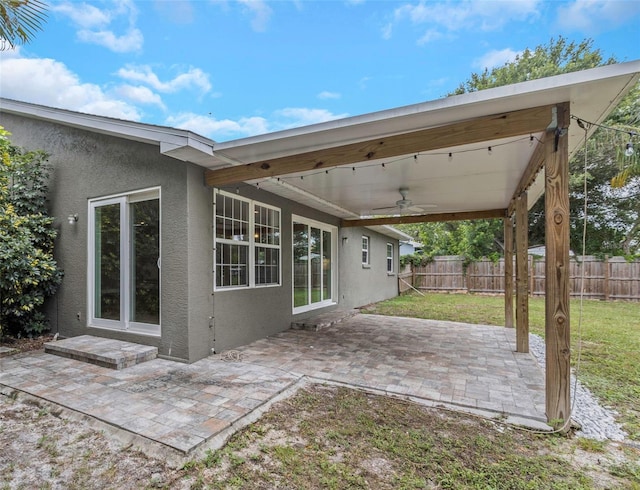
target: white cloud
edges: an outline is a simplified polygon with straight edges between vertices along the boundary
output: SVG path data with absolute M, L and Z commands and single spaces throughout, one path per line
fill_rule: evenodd
M 189 1 L 169 1 L 161 0 L 154 2 L 154 9 L 158 12 L 166 19 L 177 24 L 188 24 L 193 22 L 195 17 L 193 6 Z
M 103 27 L 109 24 L 111 17 L 108 11 L 103 11 L 92 5 L 66 2 L 59 4 L 55 4 L 51 6 L 51 11 L 62 14 L 68 17 L 78 26 L 86 29 Z
M 207 116 L 190 112 L 181 113 L 167 118 L 164 123 L 171 126 L 190 130 L 218 141 L 222 141 L 261 134 L 296 127 L 313 124 L 345 117 L 349 114 L 333 114 L 329 111 L 322 109 L 292 108 L 287 108 L 274 111 L 271 118 L 255 116 L 251 117 L 243 117 L 237 120 L 227 119 L 217 119 L 212 115 Z
M 190 130 L 218 141 L 238 138 L 239 137 L 250 136 L 269 132 L 268 123 L 266 119 L 261 117 L 256 117 L 242 118 L 237 121 L 229 119 L 219 120 L 212 116 L 208 116 L 187 112 L 168 117 L 165 122 L 169 126 Z
M 573 2 L 564 3 L 558 7 L 558 13 L 557 23 L 561 28 L 590 34 L 604 31 L 606 29 L 620 25 L 628 21 L 633 17 L 640 13 L 640 2 L 634 1 L 613 1 L 591 0 L 577 0 Z
M 486 31 L 499 29 L 509 22 L 515 20 L 521 21 L 538 17 L 540 0 L 496 1 L 476 1 L 470 0 L 454 2 L 435 2 L 422 0 L 417 3 L 407 3 L 395 9 L 392 23 L 383 29 L 383 38 L 388 39 L 391 35 L 394 26 L 405 21 L 417 26 L 426 25 L 428 30 L 419 39 L 419 44 L 425 44 L 449 33 L 467 30 L 479 30 Z
M 142 50 L 144 39 L 140 30 L 135 28 L 130 30 L 122 36 L 117 36 L 111 31 L 106 30 L 100 31 L 80 30 L 77 37 L 84 42 L 100 45 L 106 47 L 112 51 L 119 53 L 123 53 Z
M 334 114 L 324 109 L 294 108 L 286 108 L 275 111 L 274 115 L 276 116 L 274 124 L 278 126 L 278 129 L 283 129 L 314 124 L 342 118 L 348 117 L 348 114 Z
M 391 39 L 393 32 L 393 26 L 394 26 L 393 22 L 390 22 L 384 26 L 381 30 L 382 34 L 382 38 L 386 40 Z
M 324 91 L 322 91 L 316 96 L 320 99 L 337 99 L 341 98 L 341 94 L 336 92 Z
M 0 61 L 0 71 L 3 75 L 0 79 L 0 93 L 5 97 L 60 108 L 136 121 L 141 120 L 141 115 L 136 107 L 105 92 L 100 86 L 89 83 L 82 83 L 78 76 L 72 72 L 61 62 L 51 59 L 32 59 L 1 56 Z
M 439 31 L 433 29 L 429 29 L 418 39 L 417 44 L 422 45 L 430 43 L 430 42 L 438 40 L 444 37 L 444 34 Z
M 259 32 L 264 32 L 273 12 L 271 8 L 262 0 L 237 0 L 237 2 L 243 6 L 243 11 L 247 13 L 253 17 L 251 22 L 252 30 Z
M 68 17 L 78 28 L 78 39 L 83 42 L 96 44 L 107 48 L 115 52 L 132 52 L 141 50 L 144 40 L 142 33 L 136 26 L 138 11 L 132 0 L 117 0 L 109 4 L 113 7 L 109 9 L 101 9 L 85 3 L 65 2 L 52 6 L 52 11 Z M 119 28 L 124 31 L 121 35 L 115 33 L 113 24 L 119 24 L 124 22 L 126 26 Z
M 514 61 L 517 56 L 521 54 L 521 53 L 508 48 L 501 50 L 492 50 L 486 53 L 482 57 L 475 59 L 471 66 L 484 70 L 485 68 L 491 70 L 492 68 L 501 66 L 506 63 Z
M 212 88 L 208 75 L 200 69 L 191 67 L 184 73 L 181 73 L 168 81 L 161 81 L 149 65 L 129 65 L 118 70 L 117 75 L 126 80 L 145 84 L 160 92 L 173 93 L 185 89 L 193 88 L 198 89 L 203 94 L 209 92 Z
M 167 109 L 160 96 L 152 91 L 147 87 L 124 84 L 117 87 L 112 92 L 120 97 L 130 100 L 135 103 L 144 104 L 155 105 L 163 109 Z
M 359 87 L 361 90 L 365 90 L 367 88 L 368 84 L 369 81 L 372 80 L 372 77 L 367 76 L 363 76 L 358 82 Z

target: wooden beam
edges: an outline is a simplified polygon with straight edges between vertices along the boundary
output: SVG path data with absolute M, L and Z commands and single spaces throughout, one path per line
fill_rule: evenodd
M 543 131 L 548 127 L 552 117 L 552 105 L 533 108 L 481 117 L 451 124 L 372 139 L 360 142 L 321 149 L 214 170 L 206 170 L 205 175 L 205 184 L 215 187 L 246 181 L 334 167 L 428 151 L 467 144 L 490 141 L 496 139 Z
M 509 216 L 504 219 L 504 273 L 505 291 L 504 295 L 505 299 L 505 327 L 509 328 L 513 328 L 514 324 L 513 299 L 513 285 L 514 287 L 513 275 L 513 218 Z
M 466 212 L 414 215 L 370 218 L 352 219 L 343 219 L 341 222 L 341 227 L 354 227 L 384 225 L 406 224 L 428 222 L 437 222 L 467 220 L 484 219 L 504 218 L 506 210 L 504 209 L 489 210 Z
M 544 165 L 545 153 L 545 149 L 544 142 L 545 136 L 542 136 L 541 143 L 537 143 L 533 153 L 523 174 L 515 190 L 512 198 L 508 207 L 508 214 L 512 216 L 515 212 L 516 199 L 524 192 L 528 190 L 535 180 L 538 174 L 542 169 Z
M 569 285 L 569 237 L 570 231 L 569 208 L 569 173 L 568 146 L 569 104 L 558 105 L 558 130 L 548 133 L 546 142 L 545 177 L 545 242 L 546 246 L 545 269 L 546 282 L 545 307 L 546 383 L 546 414 L 549 422 L 557 428 L 566 427 L 570 414 L 570 323 L 569 302 L 570 296 Z
M 523 192 L 516 200 L 516 299 L 516 351 L 523 353 L 529 352 L 529 328 L 528 295 L 529 284 L 528 275 L 528 211 L 527 192 Z

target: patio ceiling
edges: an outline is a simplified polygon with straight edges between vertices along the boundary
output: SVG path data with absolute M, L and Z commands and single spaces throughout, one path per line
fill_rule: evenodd
M 386 215 L 426 215 L 425 219 L 473 216 L 502 216 L 523 187 L 528 187 L 530 207 L 545 190 L 541 173 L 535 177 L 543 162 L 540 143 L 548 127 L 554 127 L 556 105 L 569 102 L 571 115 L 591 123 L 601 123 L 639 78 L 640 60 L 440 99 L 429 102 L 248 138 L 215 144 L 212 157 L 203 162 L 209 169 L 206 178 L 208 184 L 215 187 L 233 186 L 243 182 L 346 219 Z M 584 130 L 574 123 L 569 126 L 569 151 L 572 155 L 584 141 Z M 408 189 L 407 199 L 420 208 L 401 212 L 394 204 L 401 198 L 399 188 Z

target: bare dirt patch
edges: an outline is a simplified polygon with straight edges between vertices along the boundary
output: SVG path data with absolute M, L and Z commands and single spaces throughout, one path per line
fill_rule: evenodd
M 33 401 L 16 400 L 4 395 L 0 396 L 0 488 L 15 489 L 47 488 L 58 489 L 131 489 L 160 487 L 173 488 L 180 474 L 163 463 L 138 452 L 132 451 L 99 432 L 88 427 L 81 422 L 66 418 L 62 411 L 57 411 Z

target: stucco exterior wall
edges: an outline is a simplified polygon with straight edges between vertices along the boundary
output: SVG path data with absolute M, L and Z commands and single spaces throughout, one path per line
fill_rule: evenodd
M 340 277 L 341 307 L 346 308 L 360 307 L 375 302 L 397 296 L 398 292 L 398 282 L 397 275 L 399 246 L 398 241 L 369 229 L 368 228 L 341 228 L 340 233 Z M 369 254 L 370 258 L 368 266 L 362 264 L 362 235 L 369 236 L 370 245 Z M 394 250 L 394 269 L 392 273 L 387 273 L 386 248 L 387 243 L 393 244 Z
M 311 317 L 321 312 L 339 308 L 352 308 L 396 296 L 398 292 L 397 283 L 397 274 L 386 274 L 386 243 L 394 243 L 395 265 L 398 259 L 398 241 L 368 229 L 360 228 L 339 228 L 340 219 L 244 184 L 222 189 L 256 201 L 281 208 L 282 264 L 282 285 L 278 286 L 233 290 L 214 291 L 214 305 L 215 351 L 220 352 L 279 332 L 289 328 L 293 320 Z M 338 288 L 335 305 L 292 315 L 292 214 L 338 227 L 337 232 Z M 361 237 L 364 233 L 371 238 L 372 263 L 370 268 L 363 268 L 361 261 Z
M 114 338 L 158 346 L 160 354 L 184 360 L 195 360 L 195 352 L 190 353 L 189 326 L 209 322 L 203 306 L 190 311 L 190 293 L 197 289 L 208 290 L 210 283 L 206 274 L 189 274 L 190 259 L 197 260 L 196 254 L 189 254 L 190 241 L 185 238 L 199 232 L 201 214 L 188 212 L 200 209 L 210 213 L 210 190 L 194 188 L 190 194 L 189 184 L 194 174 L 200 175 L 200 184 L 202 188 L 202 169 L 161 155 L 157 146 L 144 144 L 41 121 L 3 113 L 0 118 L 0 124 L 12 133 L 11 142 L 29 149 L 41 149 L 50 154 L 49 162 L 52 166 L 50 188 L 50 214 L 55 217 L 54 225 L 59 232 L 54 255 L 66 274 L 57 295 L 49 302 L 48 313 L 53 331 L 65 337 L 87 334 Z M 161 314 L 162 332 L 160 337 L 141 335 L 126 332 L 87 327 L 87 308 L 88 200 L 146 188 L 155 186 L 161 187 Z M 78 222 L 71 226 L 67 221 L 67 215 L 78 213 Z M 208 263 L 202 270 L 212 270 Z
M 50 211 L 58 231 L 55 256 L 66 275 L 57 294 L 49 303 L 47 312 L 53 331 L 65 337 L 89 334 L 158 346 L 161 356 L 190 362 L 288 329 L 294 319 L 306 318 L 330 309 L 354 307 L 395 296 L 397 292 L 397 277 L 386 272 L 386 243 L 393 243 L 397 270 L 398 241 L 363 228 L 339 228 L 339 219 L 246 184 L 222 189 L 281 209 L 281 285 L 232 290 L 214 290 L 213 190 L 204 185 L 204 169 L 161 155 L 158 146 L 136 142 L 33 119 L 2 113 L 0 123 L 12 133 L 12 143 L 31 149 L 42 149 L 51 154 Z M 161 188 L 161 336 L 151 336 L 87 326 L 88 200 L 157 186 Z M 337 227 L 337 281 L 336 304 L 293 316 L 292 269 L 292 214 Z M 364 233 L 371 238 L 371 266 L 364 269 L 361 263 L 361 237 Z M 78 223 L 71 225 L 67 221 L 67 215 L 78 213 Z
M 292 214 L 315 220 L 335 226 L 339 226 L 339 219 L 248 185 L 241 185 L 221 189 L 260 202 L 281 208 L 281 286 L 272 286 L 233 290 L 219 290 L 214 292 L 215 350 L 219 352 L 289 329 L 294 316 L 292 312 Z M 306 313 L 309 317 L 319 310 Z

